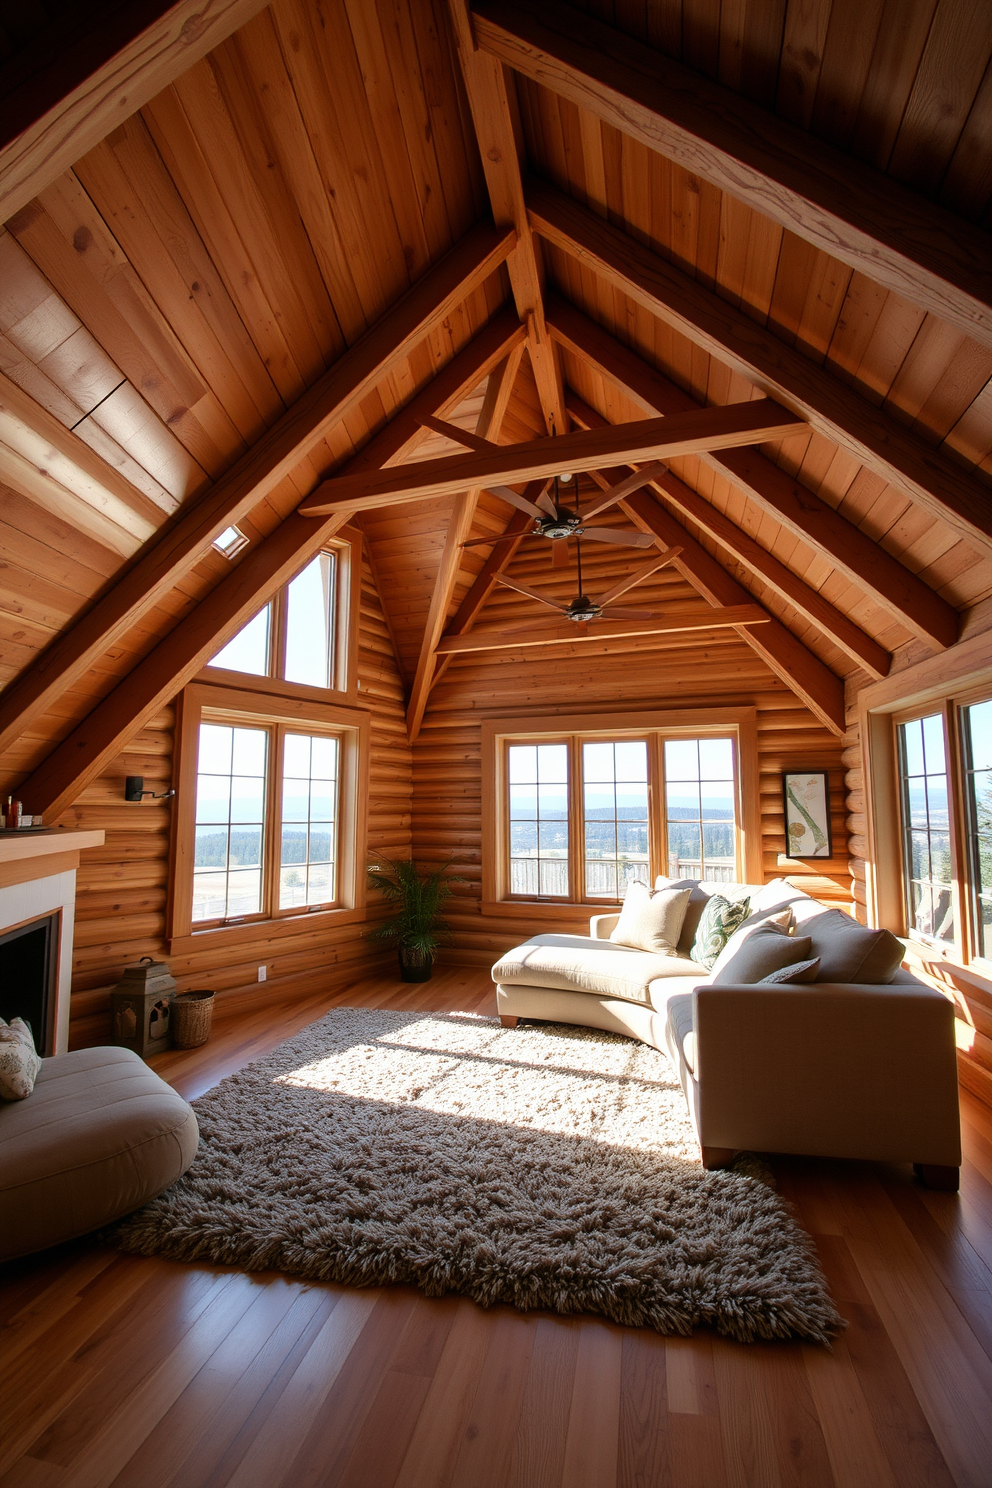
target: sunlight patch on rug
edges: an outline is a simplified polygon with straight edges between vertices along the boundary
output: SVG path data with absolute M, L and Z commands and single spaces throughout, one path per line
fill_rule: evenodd
M 841 1326 L 816 1263 L 812 1243 L 768 1184 L 741 1171 L 704 1173 L 677 1075 L 664 1054 L 619 1036 L 563 1025 L 522 1025 L 513 1031 L 478 1016 L 338 1009 L 193 1102 L 202 1135 L 197 1159 L 184 1177 L 157 1199 L 113 1228 L 110 1239 L 123 1250 L 364 1285 L 406 1281 L 433 1295 L 460 1292 L 481 1303 L 599 1314 L 618 1322 L 684 1334 L 703 1324 L 741 1340 L 794 1337 L 824 1342 Z

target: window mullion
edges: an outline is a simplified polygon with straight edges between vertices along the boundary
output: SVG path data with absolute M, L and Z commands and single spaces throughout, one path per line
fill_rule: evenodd
M 585 898 L 584 807 L 584 783 L 581 765 L 581 743 L 578 736 L 569 736 L 568 768 L 569 772 L 569 900 L 580 904 Z
M 282 818 L 283 759 L 285 732 L 285 724 L 273 724 L 270 731 L 270 760 L 267 802 L 267 816 L 263 862 L 264 866 L 263 880 L 265 888 L 265 911 L 268 918 L 274 917 L 278 908 L 278 895 L 277 890 L 279 874 Z

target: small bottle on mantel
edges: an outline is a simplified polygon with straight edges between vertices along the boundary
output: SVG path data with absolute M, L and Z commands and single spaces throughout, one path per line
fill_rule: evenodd
M 4 825 L 8 830 L 20 828 L 22 813 L 22 803 L 18 799 L 8 796 L 4 814 Z

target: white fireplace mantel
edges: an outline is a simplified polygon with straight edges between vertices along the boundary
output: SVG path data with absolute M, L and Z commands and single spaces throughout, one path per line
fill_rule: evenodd
M 24 831 L 0 836 L 0 933 L 57 913 L 60 920 L 59 952 L 53 1053 L 62 1053 L 67 1049 L 76 879 L 80 851 L 104 844 L 105 835 L 102 830 L 53 829 L 45 832 Z

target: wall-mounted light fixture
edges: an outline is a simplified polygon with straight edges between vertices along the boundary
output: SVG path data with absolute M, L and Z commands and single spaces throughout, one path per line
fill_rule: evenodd
M 144 777 L 131 776 L 126 778 L 125 785 L 125 802 L 139 802 L 146 797 L 153 799 L 166 799 L 175 795 L 175 790 L 171 789 L 162 793 L 158 793 L 144 790 Z

